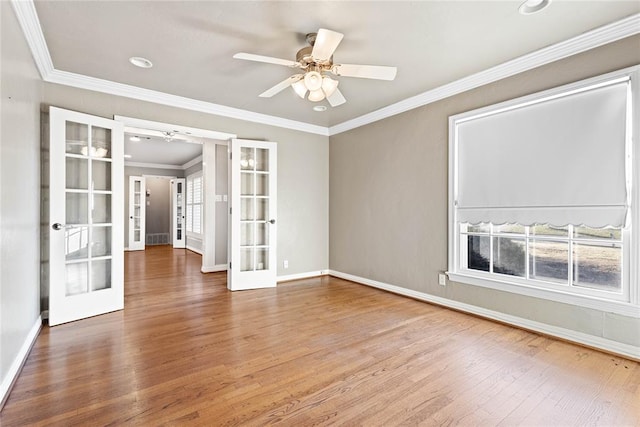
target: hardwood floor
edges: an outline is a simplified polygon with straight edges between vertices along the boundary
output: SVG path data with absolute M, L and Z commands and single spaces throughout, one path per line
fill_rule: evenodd
M 337 424 L 358 426 L 427 425 L 640 425 L 640 364 L 503 325 L 327 276 L 282 284 L 273 289 L 228 293 L 225 273 L 200 274 L 200 257 L 191 252 L 151 246 L 145 253 L 126 253 L 126 310 L 51 328 L 44 326 L 0 417 L 1 426 L 36 425 L 254 425 L 277 424 L 296 426 Z

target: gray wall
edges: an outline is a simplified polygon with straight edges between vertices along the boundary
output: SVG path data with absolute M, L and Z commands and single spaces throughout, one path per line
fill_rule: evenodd
M 125 210 L 124 215 L 125 223 L 125 247 L 128 247 L 129 207 L 129 177 L 134 176 L 153 175 L 160 176 L 177 177 L 179 178 L 184 177 L 184 171 L 180 169 L 170 169 L 150 168 L 134 166 L 125 166 L 125 196 L 124 200 Z M 148 222 L 145 222 L 145 227 L 147 227 Z M 145 229 L 146 234 L 150 232 Z M 169 239 L 173 239 L 171 235 Z
M 184 177 L 186 177 L 200 171 L 202 171 L 203 165 L 201 161 L 200 162 L 184 170 Z
M 640 345 L 640 319 L 636 319 L 489 289 L 455 283 L 442 287 L 438 285 L 437 272 L 447 271 L 448 116 L 619 69 L 640 63 L 640 36 L 636 36 L 520 74 L 330 138 L 330 268 L 334 270 L 552 325 L 632 345 Z
M 146 208 L 145 215 L 145 234 L 168 233 L 171 237 L 171 186 L 170 179 L 157 177 L 145 177 L 145 184 L 146 194 L 145 197 Z
M 13 379 L 8 377 L 9 370 L 40 314 L 39 290 L 40 256 L 40 107 L 43 85 L 10 4 L 0 1 L 1 39 L 0 121 L 1 125 L 0 136 L 0 379 L 4 389 Z
M 278 275 L 285 275 L 326 270 L 328 266 L 328 226 L 329 150 L 328 137 L 316 135 L 176 108 L 48 83 L 44 83 L 44 103 L 104 117 L 119 115 L 238 134 L 238 138 L 271 140 L 278 143 Z M 289 260 L 289 269 L 284 270 L 281 263 L 285 259 Z

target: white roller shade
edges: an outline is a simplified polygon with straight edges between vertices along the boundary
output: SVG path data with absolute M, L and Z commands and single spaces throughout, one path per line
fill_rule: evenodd
M 455 127 L 457 142 L 457 218 L 461 222 L 519 223 L 525 225 L 536 223 L 548 223 L 556 225 L 583 224 L 595 227 L 624 225 L 627 207 L 626 159 L 628 91 L 628 80 L 488 115 L 457 121 Z

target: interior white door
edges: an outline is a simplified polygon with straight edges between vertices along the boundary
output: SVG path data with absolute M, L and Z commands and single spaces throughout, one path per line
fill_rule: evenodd
M 185 183 L 185 178 L 176 178 L 171 181 L 173 214 L 173 248 L 186 248 L 185 214 L 186 210 Z
M 145 195 L 145 179 L 141 176 L 129 176 L 129 215 L 128 238 L 128 250 L 145 250 L 145 214 L 146 210 Z
M 49 219 L 51 229 L 49 243 L 50 258 L 49 323 L 52 326 L 124 308 L 124 257 L 124 177 L 123 126 L 119 122 L 76 112 L 50 107 L 50 210 Z
M 271 287 L 276 287 L 277 265 L 276 249 L 277 235 L 276 215 L 277 211 L 277 143 L 267 142 L 233 139 L 230 146 L 230 217 L 229 221 L 230 233 L 230 264 L 228 278 L 228 287 L 231 291 Z

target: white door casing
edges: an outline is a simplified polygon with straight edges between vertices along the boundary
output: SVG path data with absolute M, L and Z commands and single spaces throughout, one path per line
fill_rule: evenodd
M 128 238 L 128 250 L 145 250 L 145 233 L 146 209 L 145 196 L 146 192 L 145 185 L 145 178 L 141 176 L 129 176 L 129 205 Z
M 230 183 L 229 256 L 230 264 L 228 278 L 228 288 L 233 291 L 238 290 L 276 287 L 277 259 L 277 144 L 272 142 L 232 139 L 230 147 Z
M 123 125 L 119 122 L 50 106 L 50 206 L 49 222 L 50 230 L 49 249 L 50 253 L 49 322 L 51 326 L 122 309 L 124 305 L 124 163 Z

